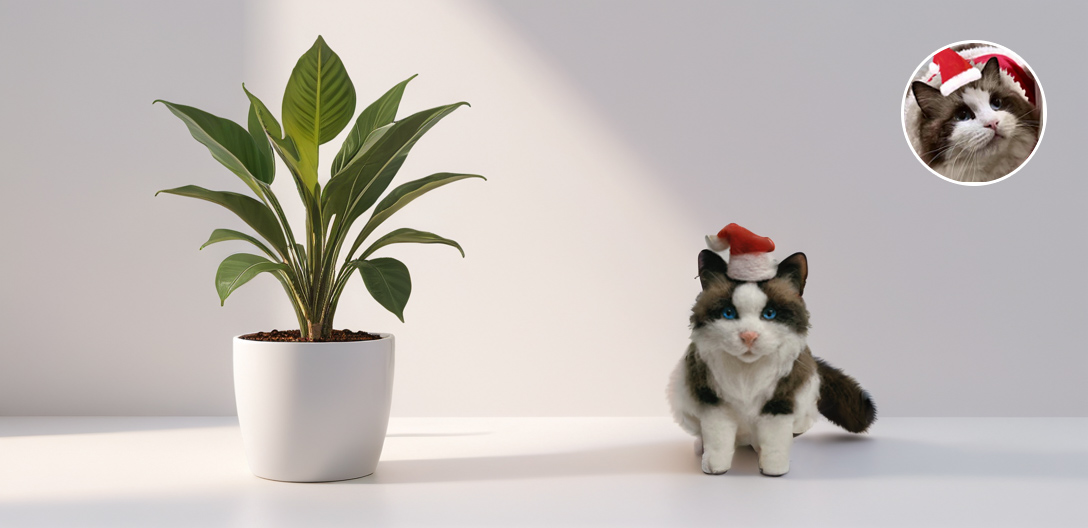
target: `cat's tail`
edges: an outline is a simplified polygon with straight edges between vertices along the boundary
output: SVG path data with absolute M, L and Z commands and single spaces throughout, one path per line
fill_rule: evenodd
M 815 358 L 820 379 L 820 396 L 818 402 L 818 411 L 832 422 L 850 432 L 859 433 L 866 431 L 876 419 L 876 406 L 869 394 L 858 383 L 855 379 L 819 358 Z

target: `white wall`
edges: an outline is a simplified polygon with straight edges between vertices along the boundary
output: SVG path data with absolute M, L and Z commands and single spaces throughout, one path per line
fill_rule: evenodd
M 0 290 L 0 414 L 222 414 L 233 413 L 229 337 L 265 321 L 264 301 L 275 298 L 275 291 L 258 289 L 220 309 L 212 282 L 219 249 L 196 251 L 214 228 L 232 225 L 231 215 L 211 205 L 153 194 L 158 190 L 190 183 L 214 187 L 228 178 L 162 105 L 151 106 L 156 98 L 198 104 L 210 111 L 240 118 L 246 109 L 238 98 L 241 83 L 243 7 L 240 2 L 205 1 L 171 5 L 133 0 L 100 2 L 0 2 L 0 70 L 0 148 L 5 162 L 0 190 L 0 214 L 6 235 Z
M 490 180 L 455 183 L 413 203 L 387 224 L 433 231 L 462 242 L 468 258 L 436 245 L 388 249 L 412 270 L 414 291 L 402 324 L 375 304 L 356 280 L 341 304 L 336 325 L 398 334 L 395 415 L 664 415 L 663 381 L 686 344 L 686 313 L 697 290 L 695 263 L 702 235 L 734 220 L 776 240 L 782 255 L 801 250 L 809 255 L 813 350 L 861 379 L 886 415 L 1088 415 L 1087 360 L 1076 329 L 1085 314 L 1078 262 L 1086 255 L 1083 168 L 1084 69 L 1069 66 L 1088 39 L 1075 29 L 1088 7 L 1043 12 L 1049 30 L 1029 35 L 1010 19 L 968 36 L 958 24 L 933 22 L 926 9 L 837 4 L 773 6 L 680 2 L 279 2 L 41 4 L 0 1 L 0 41 L 4 71 L 29 72 L 27 83 L 0 83 L 0 144 L 9 169 L 0 186 L 0 211 L 10 240 L 0 288 L 0 414 L 231 414 L 230 335 L 295 324 L 275 281 L 258 278 L 219 307 L 211 281 L 220 258 L 241 248 L 197 248 L 212 229 L 238 223 L 213 205 L 152 193 L 159 189 L 191 183 L 224 190 L 242 190 L 166 110 L 149 102 L 162 97 L 242 121 L 246 110 L 241 80 L 275 109 L 293 63 L 319 33 L 343 57 L 363 105 L 415 72 L 402 106 L 407 112 L 459 100 L 471 101 L 426 135 L 403 168 L 400 182 L 445 170 L 482 173 Z M 1051 114 L 1044 143 L 1030 165 L 1008 181 L 984 188 L 962 188 L 939 180 L 917 164 L 901 134 L 898 105 L 911 70 L 936 46 L 977 37 L 1007 45 L 1029 60 L 1044 85 Z M 952 21 L 969 18 L 971 8 L 942 5 Z M 340 141 L 326 145 L 326 166 Z M 283 177 L 276 190 L 294 196 Z
M 337 324 L 396 332 L 399 341 L 393 413 L 417 415 L 592 415 L 664 413 L 663 378 L 685 342 L 687 311 L 691 300 L 692 252 L 698 252 L 701 232 L 679 201 L 626 144 L 618 140 L 592 105 L 550 64 L 487 6 L 467 2 L 331 3 L 262 2 L 250 4 L 246 84 L 275 108 L 294 62 L 319 33 L 339 53 L 353 78 L 362 107 L 398 82 L 416 73 L 400 108 L 410 112 L 463 100 L 472 103 L 440 123 L 419 143 L 400 172 L 403 182 L 443 170 L 482 174 L 490 180 L 460 182 L 433 192 L 393 216 L 387 228 L 412 227 L 454 238 L 465 247 L 467 258 L 443 246 L 393 247 L 384 254 L 402 259 L 413 273 L 413 293 L 402 324 L 372 301 L 359 280 L 353 283 L 339 309 Z M 327 164 L 340 142 L 334 140 L 325 159 Z M 281 189 L 293 193 L 286 178 Z

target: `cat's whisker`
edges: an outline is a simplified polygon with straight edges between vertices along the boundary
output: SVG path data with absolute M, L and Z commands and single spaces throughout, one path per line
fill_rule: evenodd
M 954 147 L 954 145 L 949 145 L 942 147 L 925 152 L 922 155 L 941 152 L 946 151 Z

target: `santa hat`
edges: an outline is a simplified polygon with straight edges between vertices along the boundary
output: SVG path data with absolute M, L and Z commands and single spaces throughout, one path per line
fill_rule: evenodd
M 1033 106 L 1037 106 L 1037 89 L 1034 77 L 1030 72 L 1024 60 L 1010 50 L 995 46 L 984 45 L 961 50 L 959 54 L 964 58 L 970 61 L 978 68 L 982 68 L 992 58 L 996 58 L 1005 84 L 1024 98 Z
M 933 86 L 939 83 L 942 95 L 947 96 L 969 83 L 981 79 L 981 70 L 990 58 L 996 58 L 1005 84 L 1025 99 L 1033 106 L 1037 106 L 1035 82 L 1024 61 L 1010 50 L 988 45 L 975 46 L 956 52 L 949 47 L 935 54 L 929 68 L 929 75 L 924 78 L 925 82 Z
M 732 222 L 724 228 L 716 235 L 707 235 L 706 241 L 709 248 L 717 253 L 729 249 L 730 255 L 727 272 L 728 277 L 738 281 L 759 281 L 768 280 L 775 277 L 777 270 L 777 262 L 768 254 L 775 249 L 774 242 L 769 238 L 756 235 L 747 229 Z
M 981 71 L 973 66 L 969 61 L 950 48 L 945 49 L 935 54 L 930 65 L 930 71 L 935 75 L 939 72 L 941 79 L 940 90 L 943 96 L 947 96 L 966 85 L 977 80 L 981 79 Z

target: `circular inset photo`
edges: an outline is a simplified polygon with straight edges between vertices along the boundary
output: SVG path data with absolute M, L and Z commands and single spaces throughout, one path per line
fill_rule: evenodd
M 1042 137 L 1046 111 L 1042 87 L 1030 66 L 1017 53 L 997 44 L 980 41 L 963 41 L 946 46 L 927 57 L 908 81 L 903 104 L 903 127 L 908 142 L 919 161 L 939 177 L 962 185 L 985 185 L 1003 180 L 1014 174 L 1029 161 Z

